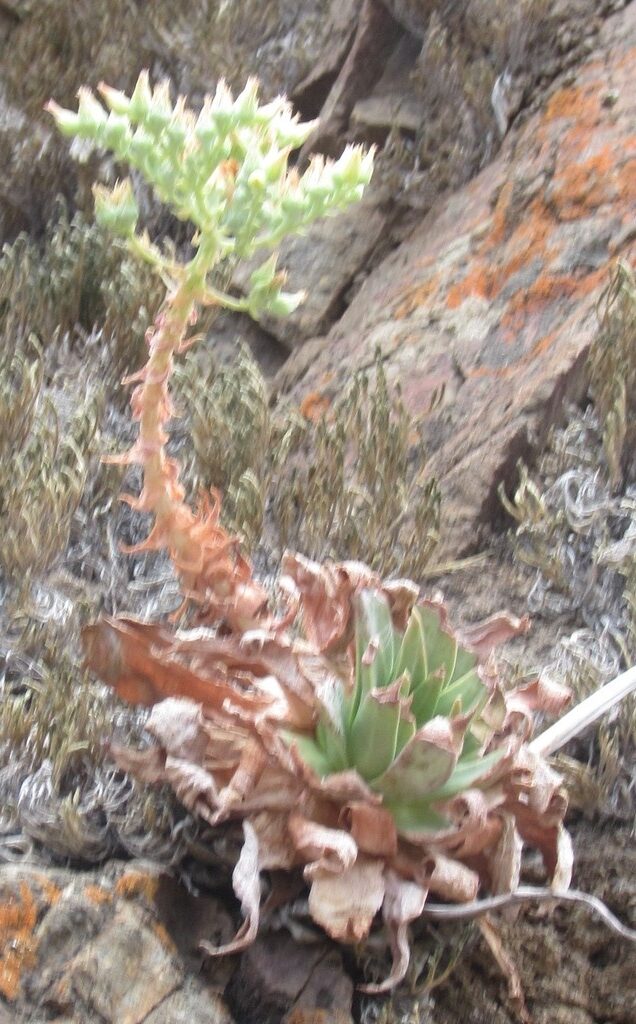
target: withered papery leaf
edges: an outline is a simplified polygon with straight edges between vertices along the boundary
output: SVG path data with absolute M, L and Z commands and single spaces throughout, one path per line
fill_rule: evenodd
M 258 930 L 260 909 L 259 846 L 256 832 L 249 820 L 243 821 L 244 843 L 232 876 L 233 889 L 241 904 L 244 921 L 233 940 L 223 946 L 215 947 L 203 940 L 200 944 L 200 948 L 213 957 L 241 951 L 255 941 Z
M 146 730 L 159 742 L 168 755 L 202 764 L 204 759 L 209 740 L 200 704 L 192 700 L 181 698 L 168 698 L 153 707 L 145 726 Z
M 553 871 L 551 885 L 555 892 L 562 892 L 568 889 L 571 883 L 572 878 L 574 855 L 572 840 L 570 835 L 565 827 L 561 824 L 558 829 L 556 848 L 556 864 Z
M 359 857 L 355 863 L 342 874 L 323 874 L 313 878 L 309 895 L 309 908 L 312 918 L 334 939 L 347 943 L 358 943 L 367 937 L 375 915 L 382 905 L 385 891 L 385 883 L 383 875 L 384 866 L 382 860 Z
M 405 880 L 392 870 L 387 870 L 385 874 L 385 893 L 382 909 L 382 914 L 389 936 L 393 959 L 391 972 L 383 982 L 361 986 L 361 990 L 369 994 L 377 994 L 388 991 L 399 983 L 406 975 L 410 958 L 410 951 L 408 937 L 408 924 L 420 916 L 427 898 L 427 889 L 411 881 Z
M 468 902 L 476 898 L 480 882 L 479 875 L 458 860 L 436 853 L 434 857 L 434 868 L 429 877 L 428 886 L 429 890 L 444 899 L 454 902 Z
M 534 727 L 534 715 L 537 711 L 552 715 L 557 715 L 561 713 L 571 698 L 571 691 L 550 679 L 546 674 L 529 683 L 521 686 L 509 692 L 506 696 L 506 704 L 507 712 L 504 726 L 510 728 L 514 728 L 517 722 L 521 723 L 521 730 L 524 739 L 530 738 Z
M 519 884 L 523 843 L 516 828 L 515 821 L 511 814 L 501 814 L 502 826 L 501 835 L 490 860 L 491 870 L 491 890 L 493 894 L 512 892 Z
M 305 877 L 311 879 L 321 874 L 341 874 L 346 871 L 355 863 L 358 852 L 357 844 L 349 833 L 340 829 L 328 828 L 308 819 L 297 813 L 292 813 L 289 818 L 288 828 L 294 846 L 302 861 L 306 862 Z
M 357 801 L 346 806 L 340 814 L 340 821 L 351 834 L 361 851 L 372 856 L 393 857 L 397 853 L 398 843 L 397 832 L 393 815 L 387 810 L 380 806 L 370 805 L 362 801 Z
M 527 615 L 520 618 L 503 611 L 494 614 L 484 620 L 462 629 L 461 636 L 463 642 L 482 658 L 486 659 L 491 652 L 497 647 L 516 636 L 527 633 L 530 628 L 531 620 Z
M 260 870 L 274 870 L 278 869 L 289 870 L 293 867 L 297 860 L 297 854 L 291 838 L 288 826 L 288 814 L 266 810 L 250 816 L 250 822 L 257 836 L 259 847 L 259 862 Z
M 321 564 L 295 553 L 285 552 L 282 561 L 282 569 L 293 581 L 299 592 L 304 635 L 317 651 L 331 654 L 346 647 L 351 637 L 353 609 L 352 598 L 357 591 L 369 587 L 376 589 L 381 587 L 381 581 L 377 574 L 361 563 L 354 562 Z
M 175 656 L 174 637 L 167 628 L 131 619 L 102 616 L 96 624 L 87 627 L 81 632 L 87 666 L 129 703 L 150 706 L 169 697 L 185 697 L 198 702 L 204 707 L 211 707 L 221 710 L 225 701 L 230 699 L 237 705 L 246 709 L 266 709 L 271 703 L 271 698 L 257 692 L 244 693 L 235 682 L 229 681 L 221 669 L 217 668 L 212 660 L 207 671 L 199 665 L 194 671 Z

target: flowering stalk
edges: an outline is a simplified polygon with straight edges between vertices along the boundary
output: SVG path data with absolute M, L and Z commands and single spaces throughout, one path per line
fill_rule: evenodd
M 130 97 L 103 84 L 98 88 L 110 114 L 89 90 L 80 89 L 78 112 L 67 111 L 52 102 L 47 105 L 62 132 L 111 151 L 119 162 L 126 162 L 151 184 L 159 200 L 170 206 L 177 218 L 194 224 L 194 257 L 183 265 L 166 256 L 144 233 L 137 234 L 138 209 L 130 179 L 118 182 L 112 190 L 95 186 L 95 217 L 113 234 L 123 239 L 133 254 L 150 263 L 169 283 L 169 293 L 153 328 L 148 331 L 149 358 L 145 367 L 128 380 L 138 382 L 132 397 L 133 418 L 141 425 L 138 438 L 130 451 L 114 460 L 143 469 L 143 487 L 139 496 L 122 496 L 131 506 L 155 517 L 148 538 L 131 550 L 167 549 L 179 574 L 185 596 L 198 600 L 206 617 L 240 631 L 265 620 L 267 592 L 253 580 L 250 565 L 239 552 L 239 542 L 219 525 L 219 495 L 203 496 L 196 512 L 187 505 L 176 461 L 166 455 L 166 423 L 174 415 L 168 386 L 175 356 L 185 347 L 186 332 L 196 321 L 199 308 L 207 303 L 253 315 L 289 315 L 305 296 L 284 292 L 285 274 L 278 271 L 274 254 L 252 272 L 246 296 L 227 295 L 211 285 L 210 274 L 222 260 L 237 261 L 276 245 L 286 236 L 359 199 L 372 171 L 373 154 L 349 146 L 336 163 L 315 158 L 302 177 L 288 167 L 289 154 L 306 140 L 315 124 L 300 124 L 284 98 L 259 106 L 257 84 L 251 79 L 236 100 L 221 81 L 213 98 L 207 97 L 198 115 L 186 108 L 183 98 L 172 104 L 167 83 L 152 90 L 144 71 Z

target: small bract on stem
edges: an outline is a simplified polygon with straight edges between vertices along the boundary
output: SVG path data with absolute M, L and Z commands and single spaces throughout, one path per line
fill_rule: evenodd
M 373 152 L 349 146 L 336 162 L 316 157 L 302 176 L 288 166 L 291 153 L 305 141 L 316 125 L 312 122 L 301 124 L 284 98 L 260 105 L 256 80 L 251 80 L 235 99 L 222 81 L 213 98 L 207 97 L 198 115 L 188 109 L 182 96 L 173 105 L 167 82 L 152 89 L 145 70 L 130 97 L 101 83 L 98 89 L 105 107 L 90 90 L 80 88 L 78 112 L 64 110 L 52 101 L 47 105 L 62 132 L 107 150 L 140 174 L 178 218 L 193 225 L 191 260 L 181 263 L 164 253 L 143 231 L 137 232 L 139 209 L 129 177 L 110 188 L 95 186 L 95 217 L 137 257 L 151 264 L 167 282 L 167 298 L 147 336 L 149 355 L 146 365 L 127 381 L 137 383 L 132 398 L 133 417 L 139 422 L 139 436 L 131 450 L 117 459 L 125 465 L 141 465 L 145 479 L 140 496 L 123 496 L 134 507 L 155 517 L 149 537 L 136 549 L 167 549 L 179 573 L 185 593 L 235 625 L 245 627 L 258 620 L 265 603 L 265 592 L 255 583 L 236 543 L 220 526 L 218 500 L 204 497 L 197 512 L 186 505 L 177 462 L 166 454 L 166 422 L 174 415 L 169 384 L 175 357 L 181 350 L 202 306 L 212 305 L 258 317 L 289 315 L 304 298 L 304 293 L 285 292 L 285 273 L 277 269 L 277 254 L 270 255 L 252 272 L 245 296 L 234 296 L 215 287 L 211 277 L 221 262 L 242 260 L 277 246 L 287 235 L 304 230 L 316 219 L 336 212 L 359 199 L 372 174 Z

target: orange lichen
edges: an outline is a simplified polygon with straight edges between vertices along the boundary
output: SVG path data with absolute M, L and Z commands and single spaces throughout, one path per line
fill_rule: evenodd
M 616 180 L 618 192 L 623 199 L 632 204 L 636 201 L 636 158 L 630 158 L 621 166 L 616 170 Z
M 521 312 L 524 318 L 541 311 L 549 304 L 561 301 L 563 299 L 580 297 L 588 294 L 603 281 L 606 274 L 605 267 L 579 278 L 569 275 L 559 275 L 541 274 L 529 288 L 521 290 L 512 297 L 502 320 L 502 325 L 511 325 L 513 319 Z
M 555 221 L 542 198 L 536 198 L 530 203 L 522 221 L 515 229 L 508 242 L 507 248 L 512 254 L 511 258 L 502 266 L 499 273 L 502 285 L 515 273 L 527 266 L 537 257 L 546 260 L 552 253 L 548 246 L 548 241 L 554 228 Z
M 395 319 L 402 319 L 409 315 L 416 309 L 425 304 L 436 290 L 440 280 L 440 274 L 435 274 L 423 282 L 412 286 L 402 293 L 402 300 L 394 311 L 393 315 Z
M 600 112 L 600 105 L 596 88 L 591 95 L 589 90 L 579 86 L 574 86 L 560 89 L 550 98 L 546 106 L 544 117 L 545 121 L 551 121 L 557 118 L 573 118 L 579 121 L 583 112 L 590 114 L 590 104 L 593 104 L 596 113 Z
M 49 906 L 55 905 L 58 901 L 61 895 L 61 889 L 56 885 L 44 874 L 40 873 L 34 876 L 40 889 L 41 895 Z
M 38 915 L 36 902 L 27 882 L 20 882 L 20 899 L 11 896 L 0 903 L 0 993 L 6 1000 L 15 1001 L 19 994 L 22 972 L 34 967 L 37 944 L 33 933 L 37 923 Z
M 116 882 L 114 890 L 116 895 L 128 899 L 140 898 L 148 904 L 152 904 L 155 899 L 158 888 L 159 882 L 158 878 L 141 871 L 131 870 L 122 875 Z
M 551 192 L 551 198 L 559 219 L 568 221 L 579 219 L 598 207 L 615 199 L 617 190 L 614 172 L 616 160 L 613 150 L 610 146 L 606 146 L 586 160 L 566 166 L 554 179 Z
M 300 411 L 303 417 L 312 422 L 316 422 L 323 418 L 329 409 L 331 404 L 329 398 L 320 392 L 313 391 L 304 396 L 300 404 Z
M 89 884 L 84 887 L 83 894 L 89 901 L 97 905 L 101 905 L 112 900 L 112 894 L 101 886 L 92 884 Z
M 493 214 L 492 221 L 492 227 L 486 239 L 486 243 L 495 244 L 499 243 L 504 240 L 509 225 L 509 221 L 508 217 L 513 190 L 513 182 L 509 181 L 504 184 L 499 193 Z
M 495 289 L 496 273 L 480 260 L 463 279 L 449 288 L 446 298 L 446 303 L 449 309 L 457 309 L 470 294 L 486 299 L 492 299 Z
M 151 926 L 153 931 L 166 950 L 171 953 L 175 953 L 177 949 L 173 940 L 163 923 L 157 921 L 153 921 Z

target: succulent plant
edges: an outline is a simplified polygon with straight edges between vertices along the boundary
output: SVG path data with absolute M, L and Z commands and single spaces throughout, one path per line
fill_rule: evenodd
M 449 628 L 442 604 L 416 601 L 419 588 L 407 581 L 384 582 L 362 563 L 320 564 L 287 553 L 281 583 L 291 609 L 285 617 L 257 630 L 219 633 L 211 629 L 181 630 L 125 619 L 104 619 L 84 632 L 88 664 L 126 700 L 154 706 L 146 727 L 157 743 L 142 751 L 112 747 L 119 764 L 142 781 L 169 783 L 183 804 L 210 824 L 242 819 L 246 839 L 232 879 L 246 919 L 234 942 L 219 950 L 203 944 L 210 954 L 239 950 L 254 940 L 258 930 L 261 870 L 302 870 L 309 888 L 309 910 L 314 920 L 333 938 L 347 943 L 365 940 L 380 910 L 391 940 L 395 965 L 376 992 L 392 986 L 406 974 L 409 957 L 407 924 L 422 913 L 430 893 L 457 902 L 474 900 L 481 887 L 496 893 L 514 890 L 519 880 L 523 842 L 540 849 L 555 887 L 568 886 L 572 849 L 562 823 L 567 803 L 558 776 L 528 745 L 534 709 L 558 711 L 568 692 L 539 680 L 505 694 L 488 653 L 495 643 L 526 628 L 527 622 L 498 615 L 460 637 Z M 295 619 L 301 634 L 289 629 Z
M 355 770 L 384 801 L 400 830 L 435 831 L 451 825 L 435 808 L 488 775 L 506 751 L 503 746 L 484 754 L 485 739 L 504 724 L 505 704 L 499 689 L 491 689 L 482 676 L 477 654 L 460 645 L 457 638 L 444 627 L 443 607 L 425 603 L 413 607 L 405 631 L 395 629 L 389 601 L 381 591 L 363 589 L 356 597 L 355 669 L 353 690 L 348 697 L 343 689 L 341 705 L 333 717 L 321 717 L 313 737 L 291 736 L 303 759 L 322 777 L 349 769 Z

